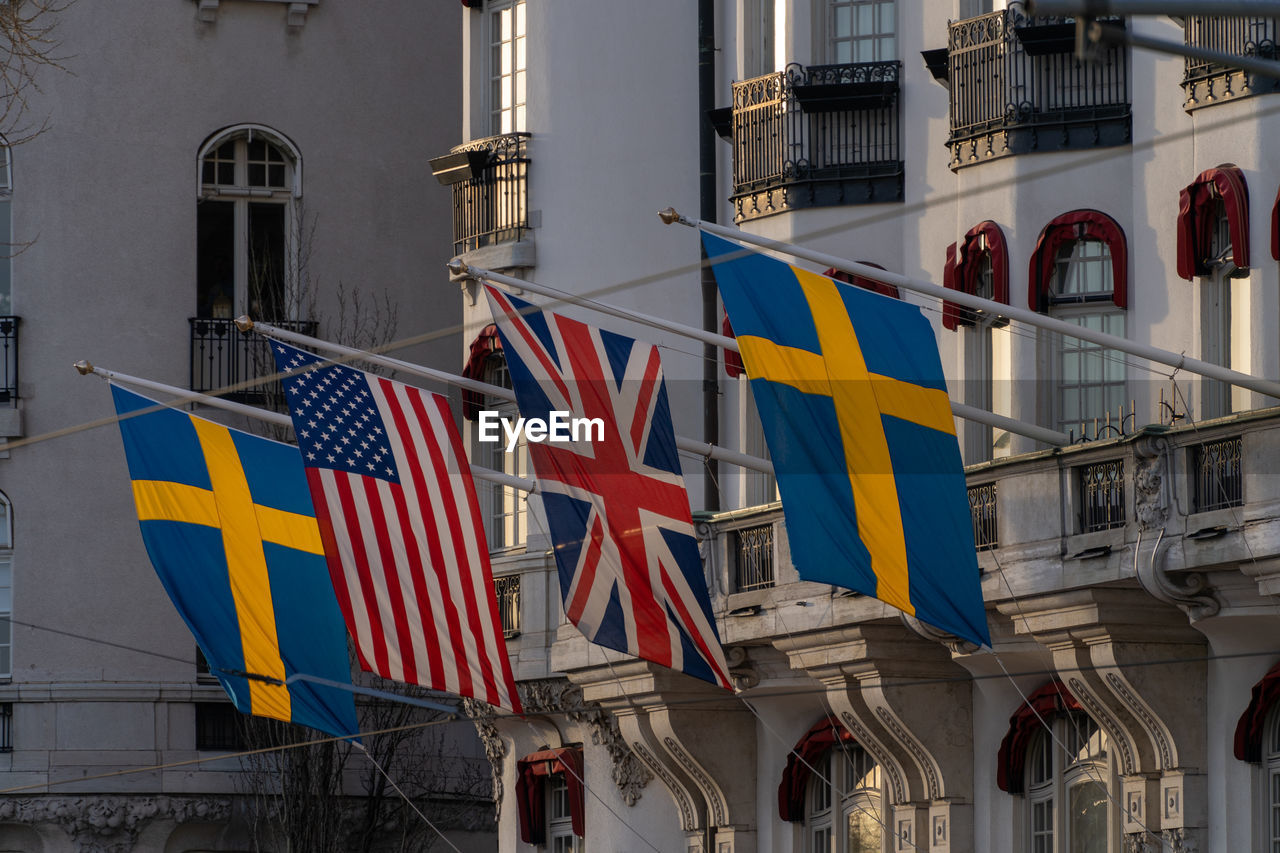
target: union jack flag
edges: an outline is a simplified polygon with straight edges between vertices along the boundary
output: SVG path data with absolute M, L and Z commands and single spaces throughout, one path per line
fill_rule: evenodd
M 677 453 L 668 400 L 657 348 L 537 308 L 500 290 L 486 287 L 522 417 L 549 420 L 552 411 L 603 423 L 603 441 L 595 428 L 584 430 L 565 443 L 528 444 L 553 542 L 566 616 L 594 643 L 661 664 L 730 689 L 727 666 L 714 623 Z
M 501 627 L 476 493 L 446 397 L 325 360 L 272 338 L 271 344 L 287 395 L 334 589 L 363 667 L 384 677 L 474 698 L 521 712 Z

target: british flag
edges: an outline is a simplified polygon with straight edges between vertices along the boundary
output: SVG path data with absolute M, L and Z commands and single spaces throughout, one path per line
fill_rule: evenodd
M 579 431 L 576 442 L 529 444 L 556 558 L 565 614 L 591 642 L 673 668 L 731 690 L 727 667 L 714 622 L 676 448 L 670 410 L 657 348 L 548 312 L 490 286 L 486 289 L 500 335 L 521 416 L 549 420 L 552 411 L 603 423 L 603 441 L 595 429 Z
M 274 339 L 270 342 L 280 371 L 303 460 L 333 586 L 363 667 L 385 677 L 479 699 L 500 707 L 521 712 L 502 632 L 476 493 L 446 397 L 333 363 Z

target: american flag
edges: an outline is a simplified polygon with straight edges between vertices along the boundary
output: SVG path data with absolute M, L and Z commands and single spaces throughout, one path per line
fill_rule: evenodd
M 565 613 L 588 640 L 730 688 L 727 667 L 714 622 L 677 453 L 666 390 L 656 348 L 537 308 L 490 286 L 486 292 L 500 333 L 521 416 L 547 419 L 551 411 L 569 412 L 571 418 L 598 419 L 604 423 L 603 440 L 570 442 L 529 444 L 556 556 Z
M 470 697 L 517 712 L 521 712 L 503 637 L 476 493 L 456 427 L 444 397 L 326 360 L 272 339 L 320 527 L 331 578 L 363 667 L 384 677 Z

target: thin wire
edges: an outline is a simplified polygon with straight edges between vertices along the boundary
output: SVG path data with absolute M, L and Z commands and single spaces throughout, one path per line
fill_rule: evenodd
M 362 743 L 357 740 L 354 744 L 355 748 L 363 753 L 370 762 L 379 772 L 406 803 L 423 821 L 435 833 L 456 853 L 463 853 L 460 849 L 438 828 L 400 787 Z

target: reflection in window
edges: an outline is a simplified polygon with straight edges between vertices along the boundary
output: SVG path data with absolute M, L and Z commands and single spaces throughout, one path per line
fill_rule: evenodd
M 494 135 L 526 131 L 527 70 L 526 7 L 525 0 L 515 0 L 506 4 L 489 3 L 490 103 L 490 133 Z
M 1110 825 L 1111 805 L 1107 739 L 1093 720 L 1084 714 L 1076 712 L 1057 716 L 1047 721 L 1051 727 L 1037 733 L 1028 748 L 1025 789 L 1027 802 L 1028 848 L 1033 853 L 1108 853 L 1112 850 Z
M 1125 363 L 1121 353 L 1077 338 L 1057 336 L 1054 366 L 1056 372 L 1053 405 L 1055 426 L 1062 431 L 1086 438 L 1105 437 L 1107 421 L 1119 428 L 1125 405 Z M 1058 255 L 1050 287 L 1050 316 L 1093 330 L 1120 337 L 1125 337 L 1125 313 L 1115 307 L 1112 259 L 1108 245 L 1100 240 L 1081 239 L 1065 243 Z
M 884 841 L 884 820 L 882 814 L 882 781 L 880 767 L 863 748 L 855 744 L 843 743 L 829 749 L 816 766 L 818 772 L 811 778 L 805 818 L 806 853 L 881 853 Z
M 827 61 L 831 64 L 843 64 L 891 60 L 896 59 L 896 21 L 895 0 L 828 0 L 827 19 Z
M 524 493 L 515 488 L 477 479 L 476 484 L 490 550 L 501 550 L 525 545 L 527 536 L 527 505 Z M 526 440 L 522 432 L 519 442 L 512 452 L 507 453 L 505 439 L 497 442 L 474 441 L 472 459 L 477 465 L 514 476 L 529 477 L 529 458 Z M 485 360 L 482 379 L 486 383 L 510 389 L 512 385 L 505 358 L 500 351 L 492 354 Z M 519 416 L 515 402 L 487 396 L 482 405 L 483 410 L 496 411 L 500 417 L 514 422 Z

